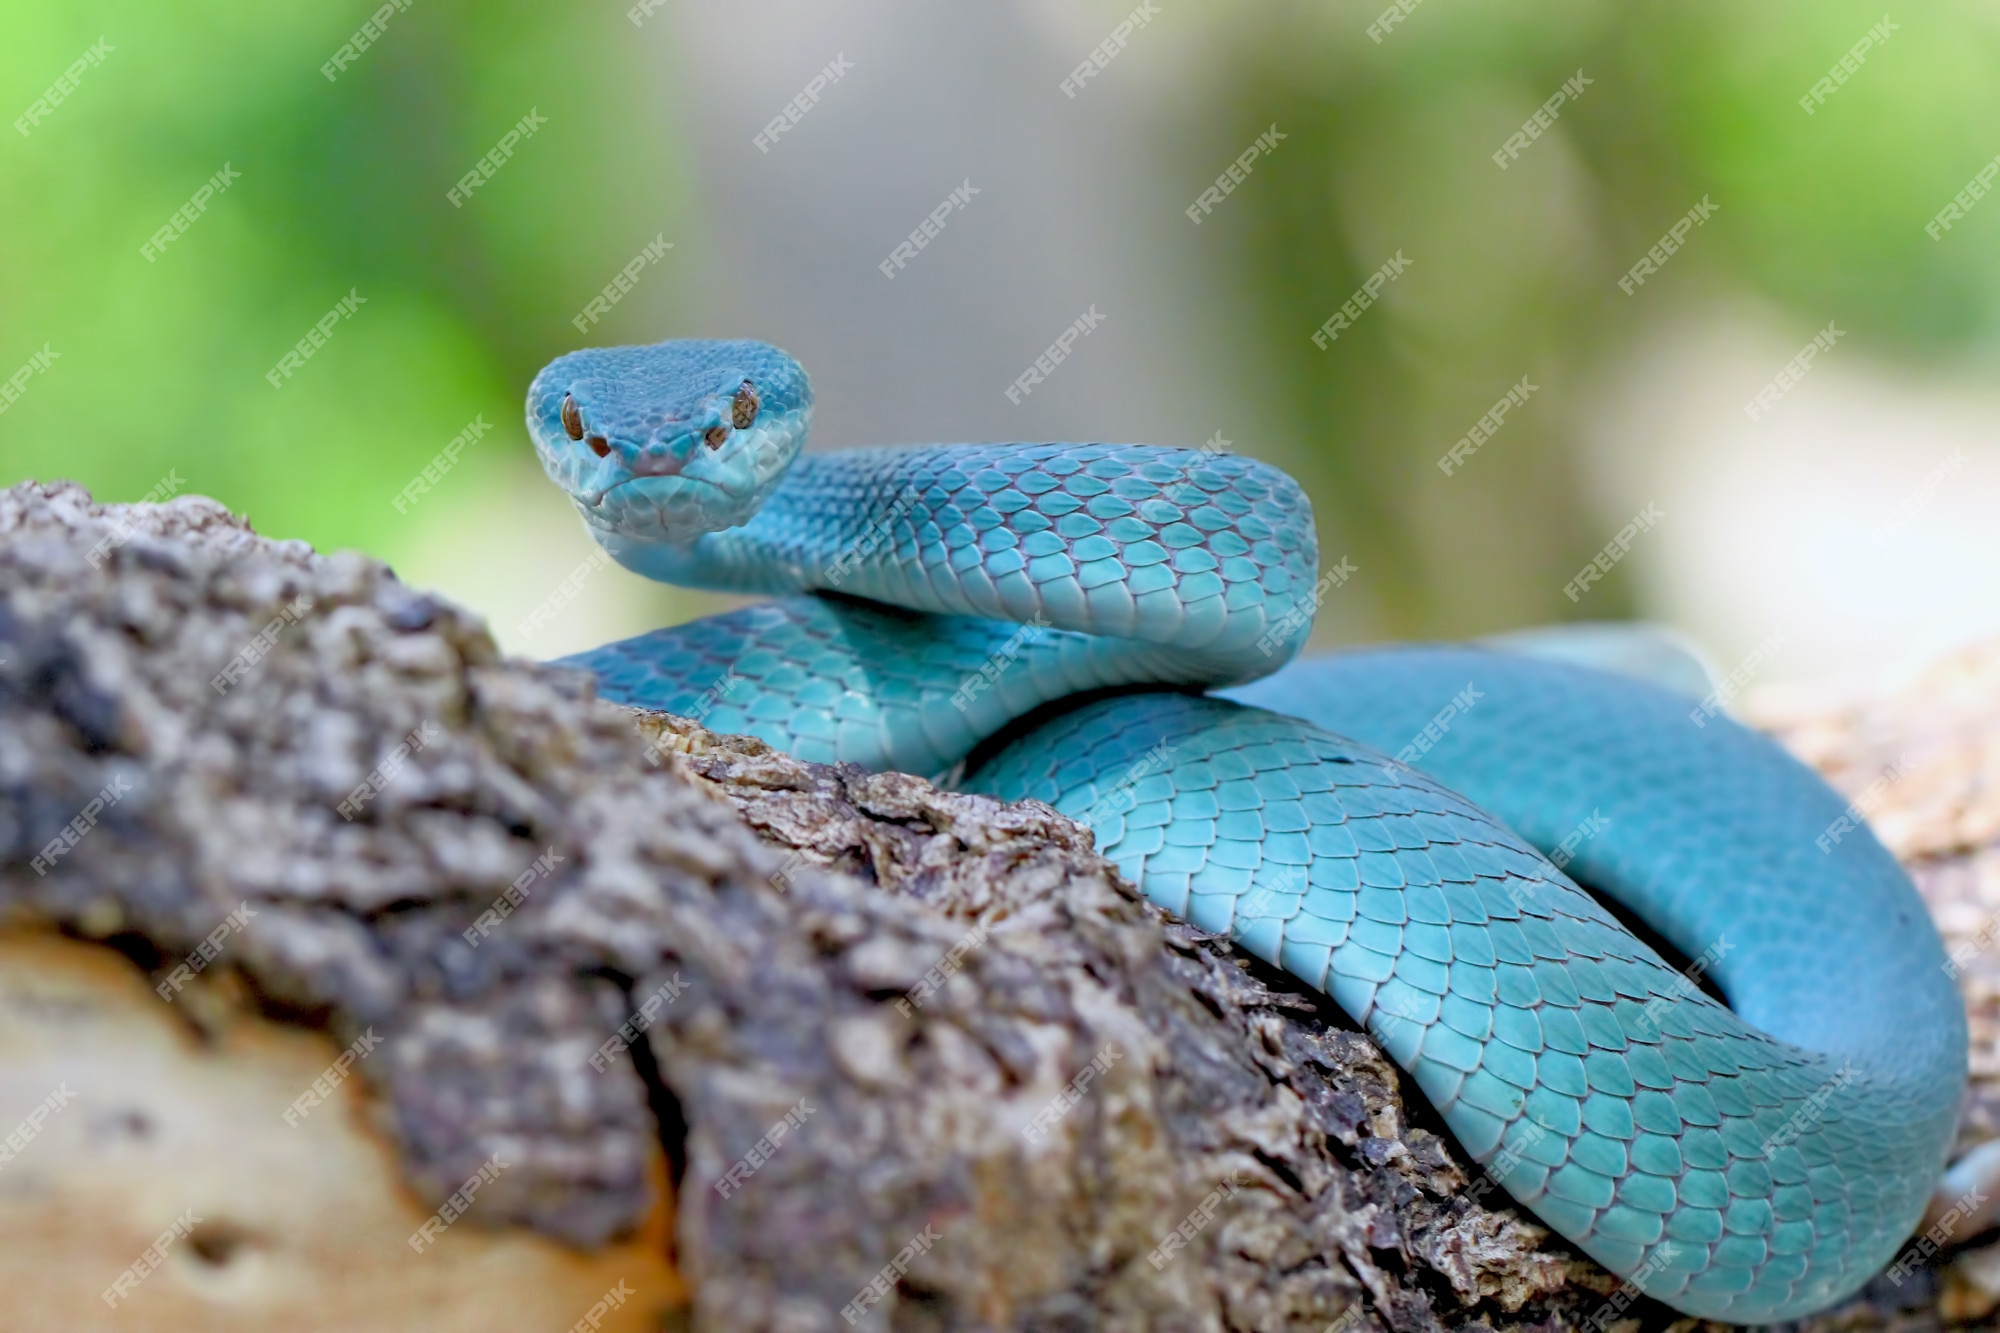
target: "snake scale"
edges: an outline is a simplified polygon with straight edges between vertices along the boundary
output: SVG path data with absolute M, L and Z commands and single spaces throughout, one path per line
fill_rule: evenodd
M 575 655 L 607 699 L 688 714 L 811 759 L 950 776 L 968 790 L 1043 801 L 1092 825 L 1099 847 L 1151 900 L 1325 992 L 1408 1072 L 1468 1153 L 1538 1218 L 1644 1292 L 1690 1314 L 1750 1323 L 1824 1309 L 1877 1273 L 1916 1224 L 1948 1151 L 1966 1075 L 1967 1026 L 1938 935 L 1899 865 L 1867 832 L 1820 845 L 1846 802 L 1772 742 L 1719 715 L 1695 726 L 1685 696 L 1640 679 L 1519 652 L 1453 646 L 1390 648 L 1297 660 L 1324 592 L 1309 501 L 1284 472 L 1239 455 L 1139 445 L 1007 443 L 801 453 L 813 401 L 805 371 L 778 349 L 753 341 L 679 341 L 574 352 L 546 366 L 528 390 L 527 419 L 540 460 L 612 559 L 648 578 L 775 599 Z M 1695 987 L 1577 883 L 1608 895 L 1685 956 L 1702 961 L 1730 1005 Z

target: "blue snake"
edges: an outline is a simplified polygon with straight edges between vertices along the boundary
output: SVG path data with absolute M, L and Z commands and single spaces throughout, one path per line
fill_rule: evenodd
M 1643 1292 L 1691 1315 L 1750 1323 L 1802 1316 L 1855 1292 L 1911 1233 L 1944 1164 L 1967 1074 L 1967 1027 L 1939 938 L 1905 873 L 1867 832 L 1826 839 L 1846 803 L 1774 743 L 1656 683 L 1520 651 L 1432 645 L 1296 658 L 1337 575 L 1321 576 L 1310 504 L 1292 478 L 1260 461 L 1212 451 L 1118 444 L 954 444 L 802 455 L 813 396 L 796 360 L 756 341 L 678 341 L 573 352 L 547 365 L 528 390 L 527 421 L 540 461 L 614 561 L 649 579 L 774 599 L 566 658 L 593 673 L 604 698 L 698 717 L 715 730 L 752 734 L 802 758 L 935 775 L 1004 799 L 1036 798 L 1091 825 L 1100 849 L 1153 902 L 1318 988 L 1367 1030 L 1434 1104 L 1464 1149 L 1538 1218 Z M 1577 884 L 1605 894 L 1703 969 L 1729 1005 L 1694 985 Z

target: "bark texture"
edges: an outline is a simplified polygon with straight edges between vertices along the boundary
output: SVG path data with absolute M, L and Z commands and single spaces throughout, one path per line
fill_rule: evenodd
M 224 974 L 267 1011 L 349 1041 L 373 1026 L 382 1048 L 357 1066 L 412 1188 L 435 1207 L 492 1161 L 503 1163 L 466 1215 L 476 1226 L 528 1228 L 586 1249 L 632 1235 L 661 1204 L 663 1158 L 679 1184 L 674 1230 L 697 1326 L 714 1328 L 1521 1329 L 1667 1327 L 1672 1314 L 1626 1296 L 1480 1178 L 1372 1044 L 1321 997 L 1141 902 L 1074 824 L 1044 807 L 949 793 L 911 777 L 800 763 L 751 741 L 596 701 L 582 675 L 500 656 L 477 617 L 401 584 L 377 561 L 261 539 L 212 500 L 98 507 L 76 486 L 25 484 L 0 493 L 0 908 L 12 924 L 107 943 L 150 968 L 165 998 L 200 997 Z M 1990 780 L 1986 823 L 1965 814 L 1909 854 L 1942 916 L 1962 881 L 2000 902 Z M 1779 729 L 1858 793 L 1900 714 L 1859 711 L 1816 741 L 1797 717 Z M 1916 1327 L 1981 1290 L 1962 1274 L 1867 1297 L 1817 1327 Z M 1992 675 L 1976 712 L 1992 736 Z M 1996 976 L 1981 998 L 1991 1047 Z

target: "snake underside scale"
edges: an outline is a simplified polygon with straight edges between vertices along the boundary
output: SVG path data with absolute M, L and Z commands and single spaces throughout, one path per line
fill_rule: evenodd
M 869 449 L 801 457 L 812 394 L 796 361 L 757 341 L 687 341 L 575 352 L 548 365 L 528 391 L 527 419 L 541 462 L 616 561 L 649 578 L 775 599 L 574 656 L 611 700 L 699 716 L 711 729 L 752 734 L 801 757 L 944 776 L 976 757 L 961 786 L 1087 818 L 1102 849 L 1151 900 L 1319 988 L 1373 1035 L 1433 1103 L 1466 1150 L 1539 1218 L 1644 1292 L 1690 1314 L 1751 1323 L 1810 1314 L 1855 1291 L 1912 1231 L 1945 1161 L 1966 1076 L 1966 1020 L 1936 932 L 1901 868 L 1870 834 L 1817 845 L 1846 802 L 1772 742 L 1720 716 L 1694 725 L 1686 697 L 1647 681 L 1516 651 L 1422 646 L 1295 660 L 1322 590 L 1310 504 L 1289 476 L 1245 457 L 1143 445 L 1012 443 Z M 1688 957 L 1704 960 L 1732 1005 L 1717 1003 L 1617 921 L 1569 876 L 1611 896 Z

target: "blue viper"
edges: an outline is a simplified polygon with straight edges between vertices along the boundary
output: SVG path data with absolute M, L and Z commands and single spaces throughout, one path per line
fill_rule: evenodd
M 1900 866 L 1867 832 L 1820 844 L 1846 802 L 1772 742 L 1719 714 L 1694 724 L 1686 697 L 1662 685 L 1529 652 L 1446 646 L 1393 648 L 1295 660 L 1325 590 L 1309 502 L 1291 477 L 1258 461 L 1208 451 L 1112 444 L 952 444 L 800 456 L 812 408 L 808 377 L 790 356 L 757 341 L 681 341 L 575 352 L 550 363 L 529 388 L 527 420 L 541 462 L 615 561 L 655 580 L 777 599 L 577 654 L 609 700 L 699 716 L 711 729 L 752 734 L 803 758 L 957 778 L 965 789 L 1041 801 L 1091 824 L 1101 850 L 1154 902 L 1320 989 L 1373 1036 L 1437 1108 L 1465 1150 L 1541 1220 L 1646 1293 L 1690 1314 L 1748 1323 L 1801 1316 L 1848 1296 L 1883 1266 L 1917 1223 L 1949 1149 L 1968 1064 L 1965 1016 L 1934 927 Z M 1732 1005 L 1713 1000 L 1618 922 L 1578 881 L 1613 898 L 1688 957 L 1701 960 Z

